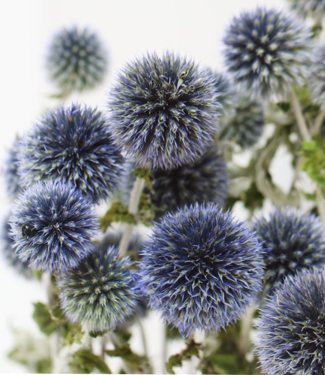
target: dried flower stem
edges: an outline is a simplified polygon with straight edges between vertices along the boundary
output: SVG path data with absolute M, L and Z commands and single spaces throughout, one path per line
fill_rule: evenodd
M 239 344 L 239 351 L 242 356 L 246 356 L 250 348 L 251 344 L 250 335 L 252 324 L 253 317 L 256 309 L 255 305 L 248 307 L 245 315 L 243 315 L 241 322 L 241 326 Z
M 130 195 L 130 200 L 128 210 L 129 213 L 137 217 L 140 199 L 143 189 L 145 185 L 145 179 L 137 177 Z M 119 245 L 119 249 L 120 257 L 124 257 L 127 252 L 128 247 L 131 239 L 134 225 L 132 224 L 127 224 L 125 228 L 124 232 Z

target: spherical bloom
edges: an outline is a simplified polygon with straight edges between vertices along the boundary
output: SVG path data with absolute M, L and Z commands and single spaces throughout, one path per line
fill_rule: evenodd
M 259 339 L 257 343 L 257 349 L 264 372 L 271 375 L 279 374 L 295 374 L 302 375 L 325 374 L 325 342 L 324 338 L 325 326 L 325 279 L 324 270 L 311 269 L 313 270 L 303 270 L 294 277 L 288 277 L 275 295 L 266 302 L 261 311 L 261 316 L 257 323 Z
M 211 143 L 217 124 L 216 120 L 218 105 L 211 75 L 208 70 L 200 70 L 198 65 L 193 62 L 170 53 L 166 53 L 161 59 L 155 54 L 145 56 L 130 63 L 119 73 L 118 80 L 111 92 L 109 100 L 109 110 L 111 114 L 111 128 L 114 141 L 130 156 L 134 156 L 137 164 L 150 169 L 158 168 L 169 169 L 191 162 L 202 153 L 204 147 Z
M 106 199 L 111 191 L 117 187 L 119 175 L 122 169 L 123 158 L 117 148 L 112 142 L 109 133 L 109 126 L 104 116 L 97 109 L 93 109 L 79 105 L 73 105 L 67 108 L 62 107 L 47 113 L 23 139 L 20 156 L 20 167 L 21 181 L 24 186 L 29 186 L 38 181 L 52 179 L 71 183 L 91 200 L 95 203 L 102 199 Z
M 92 239 L 97 233 L 98 221 L 93 208 L 87 199 L 71 185 L 58 182 L 50 182 L 38 183 L 23 192 L 15 203 L 10 220 L 12 238 L 15 243 L 14 247 L 18 256 L 21 260 L 38 269 L 53 271 L 77 266 L 80 260 L 94 250 Z
M 179 210 L 174 214 L 167 213 L 162 220 L 155 225 L 152 236 L 144 248 L 143 257 L 140 262 L 142 285 L 144 291 L 149 299 L 149 306 L 161 311 L 167 322 L 173 324 L 184 336 L 188 336 L 192 330 L 197 329 L 208 331 L 217 330 L 237 320 L 249 305 L 256 297 L 261 288 L 261 281 L 263 273 L 262 265 L 261 248 L 253 233 L 247 229 L 243 223 L 236 221 L 229 212 L 224 213 L 216 204 L 210 204 L 202 205 L 196 204 Z
M 294 83 L 300 82 L 304 76 L 308 59 L 308 49 L 311 42 L 310 35 L 301 22 L 297 21 L 290 15 L 271 9 L 258 8 L 250 12 L 244 12 L 238 17 L 234 17 L 226 33 L 224 41 L 226 47 L 225 51 L 226 65 L 228 69 L 234 76 L 235 80 L 254 96 L 267 98 L 271 96 L 286 93 Z
M 3 256 L 16 272 L 17 274 L 22 275 L 28 279 L 33 278 L 33 272 L 31 268 L 29 268 L 27 264 L 19 259 L 15 252 L 14 247 L 14 243 L 13 239 L 9 236 L 10 230 L 10 226 L 8 222 L 9 218 L 7 217 L 2 223 L 1 234 L 1 247 Z
M 292 275 L 304 268 L 314 266 L 321 266 L 325 265 L 325 239 L 324 226 L 319 218 L 305 213 L 294 208 L 286 207 L 288 208 L 277 209 L 272 212 L 268 220 L 261 218 L 255 221 L 253 225 L 257 237 L 260 241 L 264 250 L 265 273 L 264 280 L 265 291 L 271 293 L 280 285 L 287 276 Z
M 321 45 L 314 53 L 314 59 L 313 63 L 311 67 L 310 76 L 310 83 L 311 95 L 315 103 L 321 105 L 322 109 L 325 110 L 325 61 L 324 63 L 325 55 L 325 45 Z
M 12 198 L 16 198 L 18 194 L 21 189 L 18 172 L 18 165 L 19 161 L 18 159 L 20 138 L 16 138 L 13 144 L 8 153 L 7 158 L 4 165 L 4 169 L 3 173 L 7 191 Z
M 218 72 L 209 71 L 213 79 L 214 85 L 217 95 L 217 100 L 220 106 L 220 111 L 222 115 L 226 114 L 232 111 L 232 107 L 233 107 L 235 99 L 235 88 L 228 78 L 225 74 L 217 73 Z
M 70 29 L 64 29 L 55 35 L 49 50 L 47 58 L 47 64 L 50 77 L 63 91 L 63 93 L 69 93 L 72 91 L 81 91 L 87 89 L 92 88 L 103 81 L 106 72 L 107 62 L 107 54 L 101 42 L 96 33 L 89 31 L 87 28 L 81 29 L 74 27 Z
M 60 296 L 64 312 L 71 321 L 87 325 L 88 329 L 92 332 L 104 331 L 114 329 L 116 325 L 122 323 L 126 317 L 131 315 L 136 305 L 136 295 L 133 277 L 129 269 L 131 265 L 129 257 L 125 257 L 118 261 L 118 249 L 112 246 L 108 250 L 104 251 L 100 248 L 81 261 L 77 268 L 70 269 L 60 275 L 58 281 L 58 286 L 61 291 Z
M 298 13 L 302 16 L 305 17 L 309 15 L 316 16 L 320 16 L 324 15 L 325 11 L 325 1 L 323 0 L 288 0 L 292 9 Z
M 238 144 L 243 150 L 251 147 L 258 142 L 264 128 L 264 116 L 262 103 L 256 100 L 252 100 L 246 97 L 239 97 L 232 114 L 224 116 L 220 120 L 220 131 L 218 134 L 220 139 L 223 140 L 232 141 Z

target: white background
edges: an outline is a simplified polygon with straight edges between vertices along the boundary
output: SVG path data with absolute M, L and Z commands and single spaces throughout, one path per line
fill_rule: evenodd
M 99 0 L 19 0 L 2 1 L 0 3 L 0 138 L 0 152 L 1 170 L 3 166 L 3 159 L 17 133 L 21 134 L 49 107 L 54 107 L 59 103 L 47 96 L 56 92 L 54 87 L 48 82 L 44 63 L 48 45 L 53 34 L 62 27 L 71 25 L 88 26 L 97 31 L 106 45 L 109 52 L 109 71 L 105 83 L 96 90 L 73 98 L 104 109 L 108 90 L 116 71 L 127 61 L 146 52 L 171 50 L 192 58 L 203 65 L 220 70 L 224 70 L 222 55 L 222 39 L 225 29 L 232 17 L 244 9 L 251 9 L 257 4 L 270 6 L 285 7 L 284 0 L 203 0 L 199 1 L 187 0 L 128 0 L 103 1 Z M 0 266 L 0 372 L 25 372 L 25 368 L 6 359 L 6 354 L 13 346 L 12 327 L 38 331 L 31 318 L 33 302 L 44 300 L 45 293 L 37 282 L 27 282 L 8 267 L 1 257 Z M 158 317 L 152 317 L 149 330 L 150 350 L 154 358 L 158 358 L 160 349 L 158 342 L 161 328 Z M 1 218 L 6 214 L 10 206 L 2 184 L 0 186 L 0 214 Z

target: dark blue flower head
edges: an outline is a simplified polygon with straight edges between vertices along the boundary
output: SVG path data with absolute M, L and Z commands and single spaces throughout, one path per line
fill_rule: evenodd
M 133 277 L 129 269 L 131 265 L 129 257 L 125 257 L 119 261 L 118 256 L 118 249 L 112 246 L 105 251 L 98 248 L 86 258 L 81 261 L 78 267 L 68 270 L 60 275 L 58 281 L 58 286 L 61 291 L 60 296 L 63 310 L 68 317 L 72 322 L 78 322 L 86 325 L 91 332 L 104 331 L 114 329 L 116 325 L 122 323 L 129 316 L 133 313 L 137 300 Z
M 251 147 L 258 142 L 264 128 L 264 119 L 263 106 L 261 102 L 256 100 L 252 100 L 244 96 L 240 96 L 233 108 L 233 112 L 225 116 L 220 119 L 220 131 L 218 134 L 220 139 L 223 140 L 232 141 L 238 144 L 243 150 Z
M 16 198 L 18 194 L 21 189 L 19 176 L 18 171 L 19 157 L 18 159 L 19 152 L 19 148 L 20 138 L 17 137 L 14 142 L 8 153 L 7 158 L 5 162 L 4 169 L 4 178 L 8 194 L 13 198 Z
M 168 52 L 161 58 L 154 54 L 149 54 L 128 64 L 118 75 L 118 79 L 110 94 L 109 101 L 109 109 L 111 116 L 111 129 L 114 140 L 129 156 L 134 156 L 137 164 L 150 169 L 160 168 L 165 169 L 171 169 L 186 163 L 193 162 L 195 158 L 203 152 L 205 146 L 211 143 L 217 126 L 216 117 L 218 113 L 218 105 L 211 75 L 208 70 L 200 70 L 198 65 L 192 62 Z
M 289 3 L 292 9 L 298 13 L 300 15 L 304 17 L 311 16 L 323 16 L 325 12 L 325 1 L 323 0 L 288 0 Z
M 62 107 L 47 113 L 23 139 L 20 156 L 20 170 L 22 185 L 29 186 L 37 181 L 53 179 L 71 183 L 90 199 L 94 203 L 107 198 L 109 193 L 117 187 L 119 175 L 122 169 L 123 158 L 117 148 L 112 142 L 108 131 L 109 127 L 106 119 L 98 110 L 79 105 L 73 105 L 67 108 Z
M 47 65 L 49 70 L 50 78 L 62 89 L 64 93 L 69 93 L 72 91 L 81 91 L 87 89 L 92 88 L 103 81 L 107 67 L 107 54 L 101 42 L 96 33 L 89 31 L 87 28 L 81 29 L 74 27 L 69 29 L 64 29 L 55 35 L 49 50 L 47 58 Z
M 236 100 L 236 92 L 234 86 L 226 75 L 221 73 L 213 72 L 211 69 L 210 73 L 213 79 L 214 85 L 217 95 L 217 100 L 220 106 L 220 110 L 221 116 L 232 112 L 232 108 Z
M 1 231 L 1 245 L 2 253 L 7 261 L 12 267 L 15 270 L 17 274 L 22 275 L 28 279 L 33 278 L 33 272 L 31 268 L 29 268 L 27 264 L 19 259 L 14 249 L 14 243 L 13 239 L 9 235 L 11 229 L 9 223 L 8 224 L 9 217 L 6 217 L 2 224 Z
M 302 271 L 294 277 L 288 277 L 273 297 L 268 300 L 261 310 L 261 316 L 257 323 L 258 333 L 257 351 L 262 365 L 263 371 L 268 374 L 309 375 L 323 375 L 325 371 L 325 287 L 325 277 L 324 270 L 312 269 Z
M 14 247 L 18 256 L 21 260 L 38 269 L 53 271 L 77 266 L 81 259 L 94 250 L 92 239 L 97 235 L 98 221 L 93 208 L 87 199 L 71 185 L 58 182 L 50 182 L 38 183 L 26 190 L 21 194 L 13 207 L 12 214 L 10 218 L 11 234 L 15 243 Z
M 295 208 L 287 207 L 288 208 L 276 209 L 271 213 L 269 219 L 261 218 L 255 221 L 253 225 L 257 237 L 260 241 L 264 250 L 264 259 L 265 267 L 264 286 L 266 292 L 271 293 L 280 285 L 287 276 L 292 275 L 304 268 L 314 266 L 325 266 L 325 236 L 324 227 L 320 219 L 313 215 L 309 215 Z
M 322 110 L 325 110 L 325 45 L 323 44 L 314 51 L 313 62 L 311 66 L 310 73 L 310 81 L 311 95 L 315 103 L 319 104 L 322 108 Z
M 216 204 L 210 204 L 202 205 L 197 204 L 179 210 L 174 214 L 167 213 L 160 222 L 155 225 L 152 236 L 144 248 L 143 257 L 139 264 L 141 269 L 142 287 L 148 298 L 150 306 L 160 311 L 167 322 L 173 324 L 184 336 L 188 336 L 192 330 L 198 329 L 206 331 L 217 330 L 237 320 L 245 310 L 248 305 L 255 299 L 262 286 L 261 280 L 263 275 L 261 249 L 253 233 L 247 229 L 243 223 L 236 221 L 229 212 L 224 213 Z
M 305 65 L 308 61 L 308 50 L 311 42 L 310 35 L 303 24 L 289 15 L 273 9 L 259 8 L 252 11 L 243 13 L 238 17 L 234 17 L 224 36 L 226 66 L 238 83 L 242 85 L 242 89 L 246 90 L 256 97 L 268 97 L 287 93 L 293 83 L 301 82 L 307 70 Z

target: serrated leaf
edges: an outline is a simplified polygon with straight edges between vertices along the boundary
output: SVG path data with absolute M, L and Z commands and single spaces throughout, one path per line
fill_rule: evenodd
M 128 212 L 128 208 L 121 202 L 114 202 L 110 208 L 100 220 L 101 227 L 104 232 L 105 232 L 112 222 L 122 222 L 130 224 L 137 224 L 136 220 L 133 215 Z
M 90 349 L 86 348 L 82 348 L 75 352 L 72 356 L 72 361 L 70 362 L 70 366 L 73 373 L 91 373 L 96 369 L 105 374 L 112 374 L 109 368 L 105 362 L 102 358 L 94 354 Z
M 181 367 L 184 360 L 189 360 L 192 356 L 196 356 L 199 357 L 199 354 L 200 344 L 196 343 L 192 338 L 187 344 L 186 348 L 181 352 L 177 354 L 171 356 L 166 364 L 165 364 L 167 372 L 171 374 L 175 374 L 173 367 Z
M 153 192 L 153 175 L 151 171 L 147 169 L 139 167 L 140 168 L 137 168 L 132 172 L 136 177 L 144 179 L 147 187 L 152 194 Z
M 57 323 L 52 320 L 48 307 L 44 304 L 40 302 L 36 303 L 34 303 L 34 307 L 33 318 L 38 325 L 40 331 L 49 336 L 50 335 L 57 329 Z

